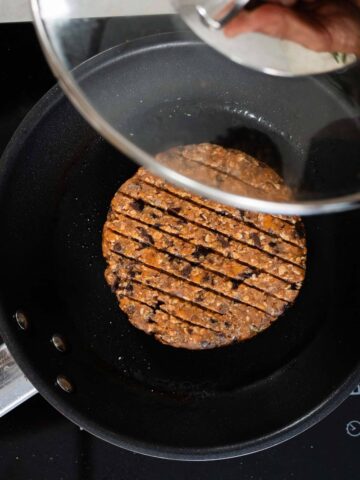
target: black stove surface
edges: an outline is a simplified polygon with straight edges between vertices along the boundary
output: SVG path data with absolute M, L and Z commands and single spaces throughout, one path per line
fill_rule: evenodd
M 316 426 L 294 439 L 265 451 L 241 458 L 223 461 L 191 463 L 155 459 L 131 453 L 108 444 L 82 431 L 63 417 L 38 395 L 0 420 L 0 478 L 15 480 L 175 480 L 193 479 L 198 480 L 353 480 L 360 479 L 359 463 L 360 443 L 360 396 L 352 396 L 328 417 Z
M 263 452 L 236 459 L 212 462 L 188 463 L 155 459 L 131 453 L 108 444 L 89 435 L 63 417 L 38 395 L 0 420 L 0 479 L 17 480 L 143 480 L 161 479 L 228 480 L 232 479 L 251 480 L 360 480 L 359 456 L 360 452 L 360 388 L 335 411 L 319 424 L 296 438 Z M 28 24 L 0 25 L 0 48 L 2 63 L 0 75 L 1 98 L 0 117 L 0 153 L 2 152 L 18 124 L 34 104 L 55 82 L 40 51 L 32 26 Z M 151 28 L 158 29 L 156 22 Z

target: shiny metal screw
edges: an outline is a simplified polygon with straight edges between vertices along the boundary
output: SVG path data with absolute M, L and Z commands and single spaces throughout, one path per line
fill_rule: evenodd
M 74 389 L 74 388 L 70 381 L 63 375 L 58 375 L 56 379 L 56 383 L 61 389 L 67 393 L 72 393 Z
M 65 352 L 67 349 L 67 347 L 63 336 L 59 334 L 54 334 L 51 339 L 51 342 L 57 350 L 61 352 Z
M 29 327 L 29 322 L 24 312 L 20 310 L 17 310 L 15 314 L 15 319 L 19 327 L 23 330 L 27 330 Z

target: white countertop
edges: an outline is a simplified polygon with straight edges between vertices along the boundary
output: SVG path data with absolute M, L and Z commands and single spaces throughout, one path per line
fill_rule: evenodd
M 169 0 L 119 0 L 117 3 L 110 0 L 77 0 L 73 2 L 74 7 L 74 17 L 92 17 L 138 15 L 174 13 Z M 23 22 L 32 20 L 30 9 L 30 0 L 0 0 L 0 23 L 11 22 Z M 52 0 L 57 9 L 64 0 Z
M 42 12 L 44 16 L 50 19 L 61 15 L 65 18 L 79 18 L 129 16 L 174 13 L 170 0 L 53 0 L 39 0 L 42 5 Z M 290 62 L 295 59 L 295 63 L 291 65 L 290 71 L 305 73 L 308 69 L 314 72 L 324 70 L 329 70 L 339 67 L 333 56 L 327 53 L 315 53 L 291 42 L 267 39 L 264 45 L 269 47 L 272 53 L 279 51 L 278 56 Z M 31 21 L 30 0 L 0 0 L 0 22 L 22 22 Z M 246 52 L 253 47 L 256 34 L 251 34 L 243 37 L 243 50 Z M 351 63 L 356 57 L 348 56 L 347 63 Z M 240 52 L 239 43 L 236 47 L 236 52 Z M 258 51 L 267 50 L 262 47 Z M 72 8 L 69 14 L 69 4 Z M 215 42 L 209 42 L 213 47 Z M 211 36 L 214 32 L 207 32 Z M 240 61 L 240 63 L 249 63 Z
M 14 22 L 31 21 L 31 15 L 30 11 L 29 0 L 0 0 L 0 22 Z

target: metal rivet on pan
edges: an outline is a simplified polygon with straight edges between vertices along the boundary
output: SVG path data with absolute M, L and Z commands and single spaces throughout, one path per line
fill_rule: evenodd
M 67 349 L 67 347 L 63 336 L 59 334 L 54 334 L 51 339 L 51 342 L 57 350 L 61 352 L 65 352 Z
M 15 314 L 15 319 L 19 327 L 23 330 L 27 330 L 29 327 L 29 322 L 24 312 L 20 310 L 17 310 Z
M 64 391 L 68 393 L 69 393 L 73 392 L 74 388 L 70 381 L 63 375 L 58 375 L 56 379 L 56 384 Z

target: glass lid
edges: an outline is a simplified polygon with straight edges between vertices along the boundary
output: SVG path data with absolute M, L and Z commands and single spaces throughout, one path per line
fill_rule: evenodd
M 279 41 L 262 34 L 236 35 L 227 39 L 222 25 L 207 25 L 204 15 L 217 22 L 229 13 L 229 9 L 219 11 L 219 2 L 200 3 L 164 0 L 102 0 L 31 0 L 35 24 L 45 55 L 66 94 L 89 123 L 114 146 L 137 162 L 169 181 L 201 195 L 244 209 L 280 214 L 310 214 L 344 210 L 356 207 L 360 197 L 360 68 L 355 56 L 330 53 L 317 54 L 299 45 Z M 238 6 L 239 2 L 231 2 L 231 7 Z M 230 14 L 235 19 L 238 11 Z M 318 75 L 303 75 L 310 72 Z

